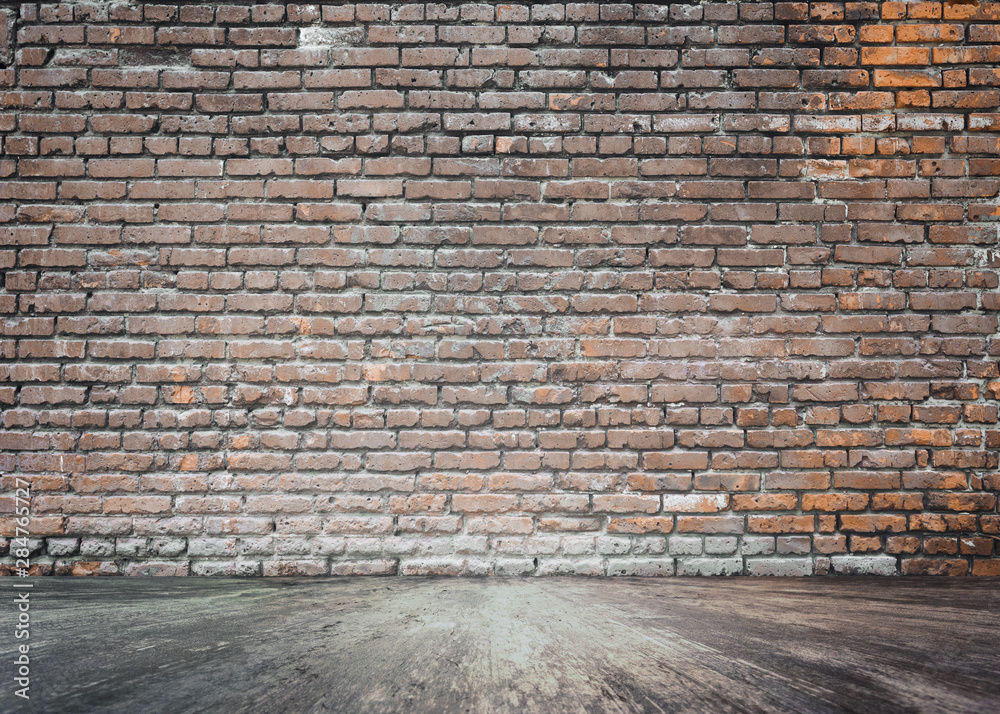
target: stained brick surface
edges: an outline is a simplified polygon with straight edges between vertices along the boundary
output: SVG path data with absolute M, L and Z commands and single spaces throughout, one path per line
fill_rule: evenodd
M 78 2 L 0 7 L 0 468 L 4 573 L 12 571 L 15 481 L 30 481 L 34 573 L 336 574 L 375 573 L 787 574 L 836 573 L 1000 575 L 997 222 L 1000 217 L 1000 4 L 957 2 L 570 4 L 228 4 Z

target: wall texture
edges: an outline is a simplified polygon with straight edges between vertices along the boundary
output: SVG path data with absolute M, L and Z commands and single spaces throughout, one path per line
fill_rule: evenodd
M 3 535 L 15 536 L 15 486 L 31 484 L 31 539 L 5 542 L 4 572 L 14 572 L 19 547 L 39 573 L 347 574 L 351 573 L 812 574 L 839 573 L 1000 575 L 997 287 L 1000 168 L 1000 4 L 922 2 L 619 4 L 149 4 L 96 2 L 10 5 L 0 11 L 0 242 L 0 380 Z

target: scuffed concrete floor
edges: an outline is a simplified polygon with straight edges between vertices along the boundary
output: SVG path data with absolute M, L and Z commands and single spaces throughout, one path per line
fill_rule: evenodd
M 563 579 L 467 579 L 391 578 L 230 580 L 226 579 L 34 579 L 31 613 L 31 706 L 15 701 L 9 675 L 3 678 L 3 711 L 66 712 L 601 712 L 826 712 L 1000 712 L 1000 581 L 993 579 Z M 13 595 L 6 598 L 0 658 L 8 675 L 13 669 Z

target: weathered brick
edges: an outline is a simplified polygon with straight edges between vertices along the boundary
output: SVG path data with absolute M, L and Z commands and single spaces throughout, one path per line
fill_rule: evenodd
M 835 573 L 995 574 L 997 431 L 997 210 L 997 14 L 989 7 L 934 3 L 450 5 L 26 5 L 8 42 L 20 68 L 1 72 L 0 313 L 1 467 L 76 493 L 37 498 L 59 571 L 86 573 L 106 568 L 74 544 L 80 536 L 121 536 L 115 572 L 252 574 L 657 572 L 704 573 L 810 574 L 809 545 Z M 477 561 L 415 557 L 417 536 L 475 554 Z M 167 67 L 158 57 L 189 56 L 190 67 Z M 168 535 L 174 550 L 146 543 Z

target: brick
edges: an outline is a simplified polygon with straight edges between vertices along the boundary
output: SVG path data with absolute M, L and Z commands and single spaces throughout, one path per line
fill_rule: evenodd
M 25 5 L 4 51 L 20 66 L 0 72 L 0 263 L 5 291 L 0 296 L 0 469 L 36 478 L 37 498 L 49 544 L 41 566 L 68 573 L 435 574 L 498 572 L 665 574 L 996 574 L 996 535 L 997 314 L 998 76 L 997 14 L 990 4 L 884 3 L 465 5 L 263 4 L 119 5 Z M 112 567 L 74 542 L 90 538 L 121 537 Z M 190 66 L 166 66 L 157 47 L 190 59 Z

